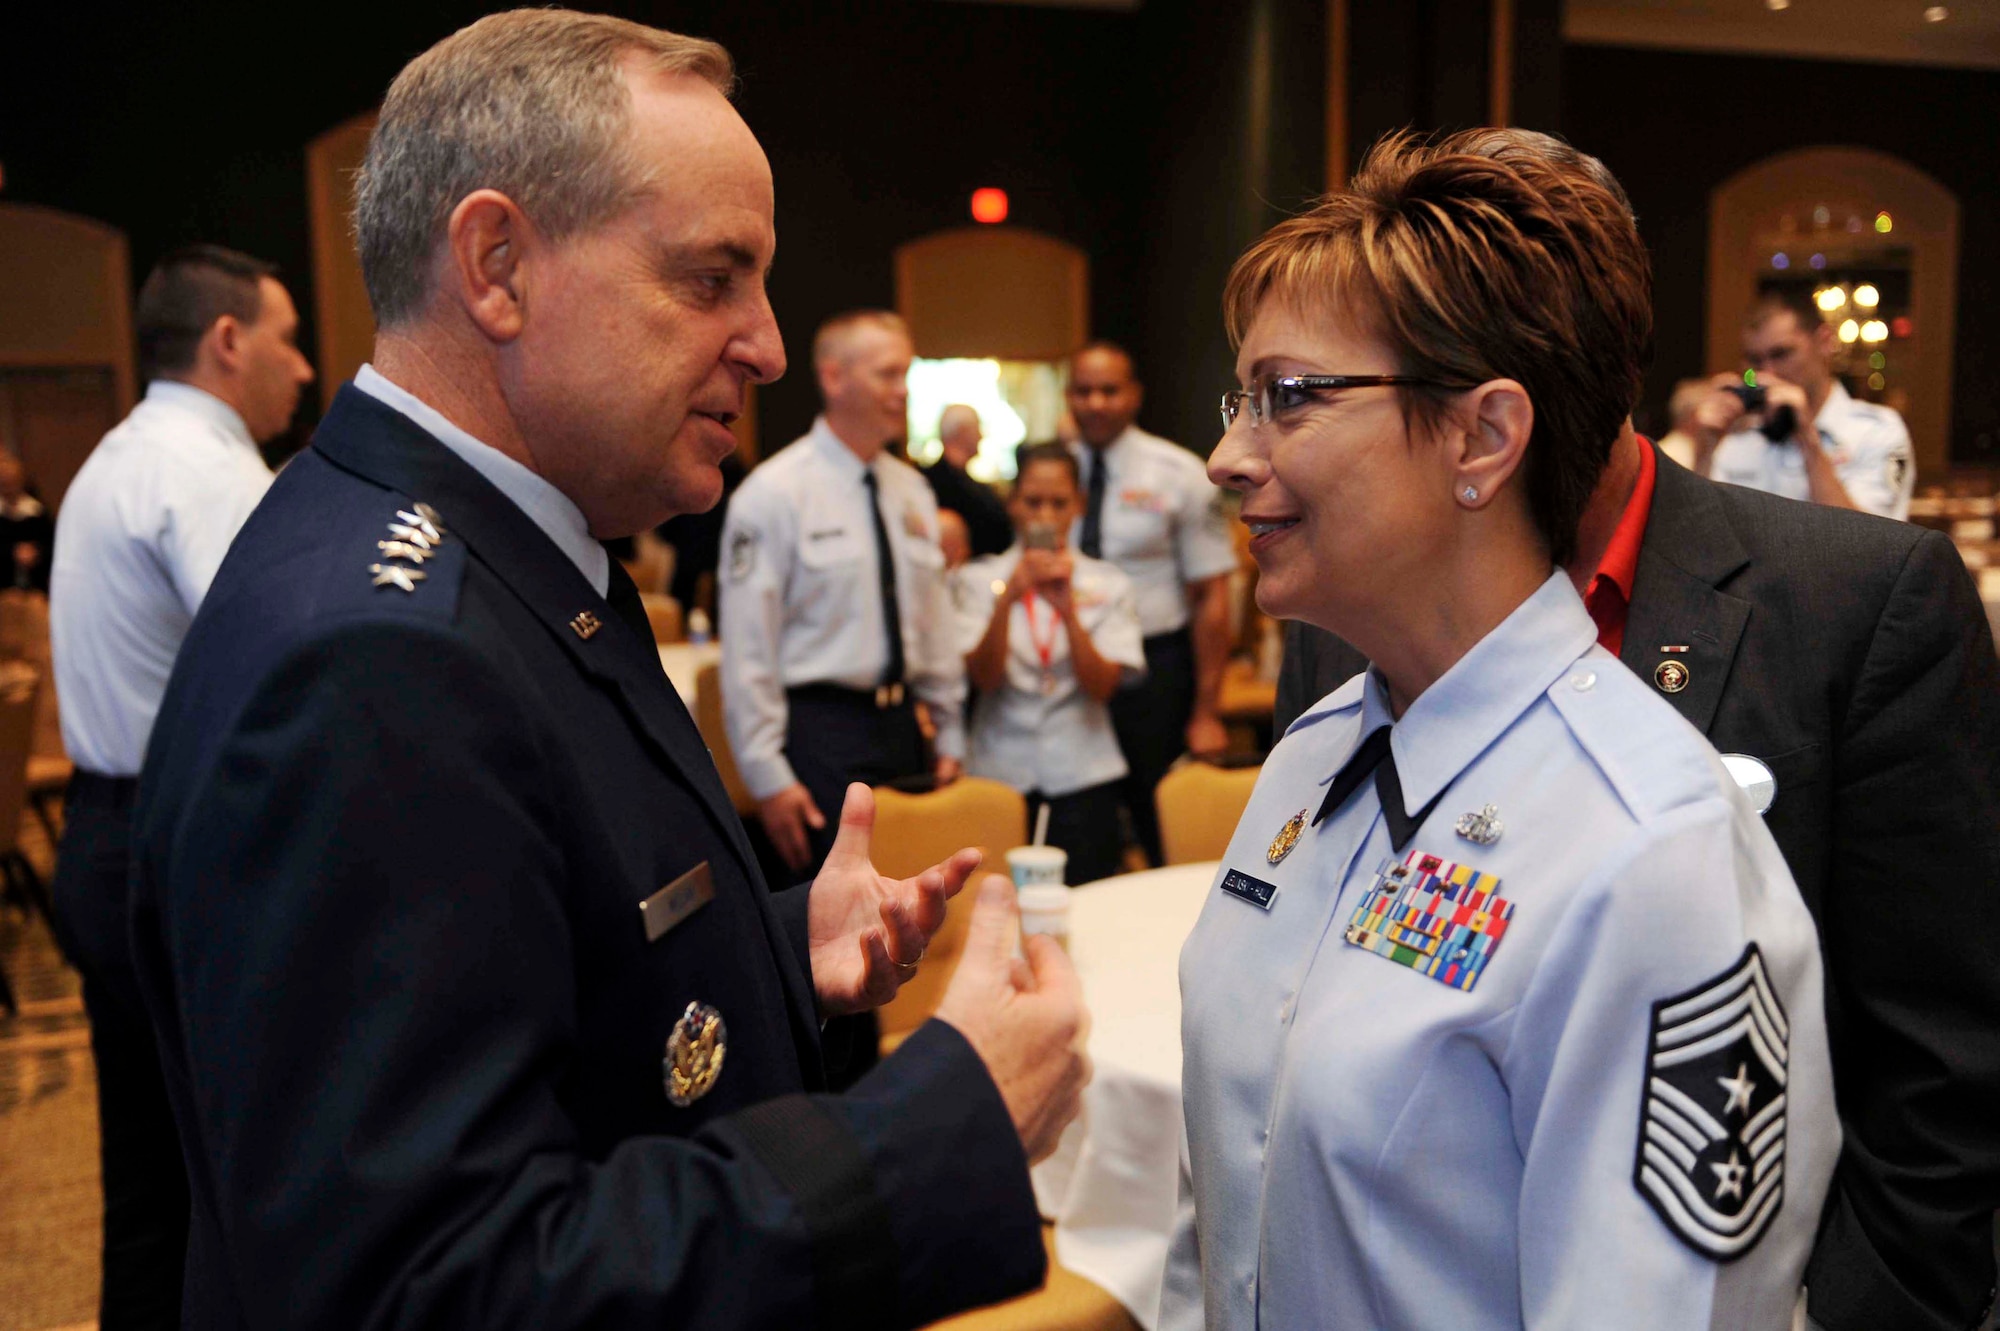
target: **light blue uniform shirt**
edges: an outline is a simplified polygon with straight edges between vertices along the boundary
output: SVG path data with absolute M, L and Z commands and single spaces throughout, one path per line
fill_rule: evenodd
M 1839 1147 L 1814 928 L 1776 846 L 1702 737 L 1595 642 L 1595 625 L 1560 571 L 1410 706 L 1391 736 L 1407 809 L 1444 797 L 1401 854 L 1394 853 L 1372 781 L 1317 827 L 1309 825 L 1330 780 L 1367 735 L 1391 719 L 1379 676 L 1357 676 L 1299 719 L 1270 756 L 1181 962 L 1187 1157 L 1163 1297 L 1162 1328 L 1548 1328 L 1780 1328 L 1788 1325 Z M 1474 933 L 1446 933 L 1437 977 L 1373 950 L 1396 916 L 1354 919 L 1383 865 L 1416 862 L 1391 894 L 1437 920 L 1466 907 Z M 1498 880 L 1490 898 L 1426 908 L 1424 854 Z M 1490 845 L 1454 833 L 1461 815 L 1492 805 L 1502 828 Z M 1290 854 L 1269 863 L 1274 836 L 1301 811 L 1307 824 Z M 1485 964 L 1469 992 L 1444 979 L 1482 952 Z M 1267 910 L 1224 886 L 1254 895 L 1275 887 Z M 1512 910 L 1497 940 L 1489 917 Z

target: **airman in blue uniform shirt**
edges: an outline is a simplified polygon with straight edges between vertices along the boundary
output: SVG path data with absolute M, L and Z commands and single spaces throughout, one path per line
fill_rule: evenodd
M 1318 819 L 1331 780 L 1391 717 L 1380 677 L 1359 676 L 1301 717 L 1271 754 L 1181 962 L 1188 1166 L 1163 1298 L 1162 1328 L 1722 1328 L 1787 1326 L 1839 1147 L 1813 926 L 1771 838 L 1701 736 L 1606 651 L 1566 575 L 1559 571 L 1395 720 L 1387 745 L 1413 827 L 1397 846 L 1376 785 L 1363 781 Z

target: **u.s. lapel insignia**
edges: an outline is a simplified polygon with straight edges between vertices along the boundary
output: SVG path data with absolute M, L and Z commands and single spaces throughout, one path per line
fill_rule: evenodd
M 1637 1138 L 1634 1184 L 1669 1229 L 1693 1250 L 1711 1260 L 1729 1262 L 1752 1250 L 1783 1206 L 1789 1022 L 1753 942 L 1725 971 L 1695 988 L 1653 1003 L 1645 1080 L 1646 1096 Z
M 407 593 L 414 592 L 416 582 L 423 580 L 427 575 L 421 570 L 406 568 L 399 565 L 386 565 L 377 563 L 368 566 L 368 571 L 374 576 L 372 585 L 376 587 L 395 586 Z
M 1267 850 L 1267 862 L 1274 867 L 1285 859 L 1300 839 L 1305 825 L 1306 810 L 1302 809 L 1286 822 L 1276 835 Z
M 580 639 L 587 641 L 595 635 L 601 627 L 601 621 L 589 609 L 578 613 L 568 624 Z
M 1686 688 L 1690 679 L 1690 670 L 1679 660 L 1670 659 L 1661 662 L 1655 667 L 1654 676 L 1656 684 L 1661 691 L 1670 694 L 1677 694 Z
M 1499 840 L 1504 831 L 1504 824 L 1499 817 L 1497 806 L 1489 803 L 1477 812 L 1469 812 L 1460 816 L 1454 827 L 1457 835 L 1480 846 L 1490 846 Z
M 667 1098 L 675 1108 L 685 1108 L 709 1092 L 716 1084 L 726 1056 L 727 1034 L 723 1017 L 714 1007 L 698 1002 L 690 1003 L 668 1037 L 663 1064 L 663 1079 Z

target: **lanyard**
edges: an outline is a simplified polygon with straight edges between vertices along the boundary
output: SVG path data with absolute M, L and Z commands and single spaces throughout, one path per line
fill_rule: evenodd
M 1046 639 L 1039 630 L 1035 612 L 1036 597 L 1031 589 L 1023 592 L 1023 605 L 1028 624 L 1031 643 L 1041 664 L 1041 686 L 1044 693 L 1054 692 L 1056 680 L 1052 666 L 1053 651 L 1060 626 L 1060 617 L 1052 606 Z

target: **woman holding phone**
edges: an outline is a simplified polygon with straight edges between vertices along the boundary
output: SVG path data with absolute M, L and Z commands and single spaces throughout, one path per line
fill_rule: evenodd
M 1587 501 L 1637 395 L 1651 342 L 1650 266 L 1627 207 L 1571 154 L 1501 151 L 1476 132 L 1428 144 L 1400 136 L 1379 145 L 1347 187 L 1270 231 L 1236 263 L 1223 302 L 1238 369 L 1208 474 L 1242 495 L 1263 610 L 1333 631 L 1374 663 L 1295 721 L 1268 759 L 1181 961 L 1187 1167 L 1163 1295 L 1162 1330 L 1329 1326 L 1484 1331 L 1788 1327 L 1839 1147 L 1815 928 L 1769 833 L 1703 737 L 1596 641 L 1597 627 L 1564 569 Z
M 1068 855 L 1067 882 L 1085 883 L 1117 873 L 1120 865 L 1118 781 L 1128 772 L 1105 702 L 1127 678 L 1144 671 L 1142 639 L 1131 583 L 1116 566 L 1069 551 L 1066 538 L 1081 501 L 1076 458 L 1058 444 L 1024 446 L 1008 508 L 1018 539 L 1006 552 L 966 563 L 954 576 L 953 592 L 969 681 L 978 694 L 971 717 L 967 772 L 1009 784 L 1027 795 L 1031 824 L 1043 803 L 1050 807 L 1048 842 Z

